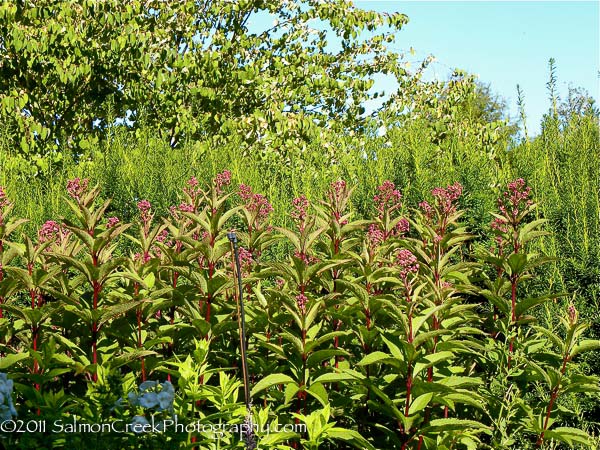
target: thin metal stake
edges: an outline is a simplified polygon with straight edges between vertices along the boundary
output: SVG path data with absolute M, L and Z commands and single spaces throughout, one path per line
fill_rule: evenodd
M 249 379 L 247 363 L 246 331 L 245 328 L 245 315 L 243 299 L 241 267 L 239 257 L 239 251 L 235 231 L 231 231 L 227 235 L 232 247 L 235 263 L 237 279 L 237 305 L 240 341 L 240 345 L 242 364 L 243 377 L 245 400 L 247 411 L 249 412 L 251 408 L 251 401 L 249 385 Z

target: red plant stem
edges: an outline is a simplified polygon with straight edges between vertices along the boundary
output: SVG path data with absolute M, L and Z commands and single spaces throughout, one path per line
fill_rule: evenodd
M 211 315 L 211 307 L 212 295 L 209 291 L 206 298 L 206 303 L 205 320 L 209 323 L 210 323 Z M 214 275 L 215 268 L 215 264 L 213 262 L 209 262 L 209 285 Z M 205 337 L 205 339 L 208 339 L 208 333 Z M 240 295 L 244 295 L 242 294 L 240 293 Z
M 138 349 L 142 349 L 142 309 L 139 305 L 136 311 L 137 327 L 137 345 Z M 146 381 L 145 360 L 143 356 L 141 359 L 141 375 L 142 381 Z M 134 298 L 137 299 L 139 292 L 139 283 L 135 282 L 134 285 Z
M 39 330 L 37 326 L 32 326 L 31 330 L 32 336 L 32 343 L 33 351 L 37 353 L 38 345 L 38 334 Z M 35 289 L 30 289 L 29 291 L 31 303 L 31 308 L 34 309 L 36 308 L 36 303 L 37 295 Z M 37 375 L 39 371 L 39 367 L 38 362 L 35 357 L 33 360 L 33 374 Z M 33 263 L 29 262 L 27 266 L 29 275 L 31 278 L 33 271 Z M 40 385 L 36 383 L 35 388 L 39 391 L 40 389 Z
M 548 424 L 554 404 L 558 396 L 560 385 L 560 379 L 557 386 L 552 390 L 549 403 L 547 409 L 544 422 L 543 429 L 536 443 L 536 447 L 541 447 L 543 443 L 545 431 L 547 430 Z M 566 370 L 566 366 L 569 359 L 568 353 L 564 353 L 563 362 L 561 369 L 561 379 L 564 374 Z
M 303 401 L 304 412 L 305 416 L 307 411 L 306 408 L 307 400 L 307 396 L 306 391 L 300 390 L 297 395 L 297 413 L 300 414 L 301 410 L 301 404 Z M 300 384 L 301 388 L 305 386 L 306 382 L 305 377 L 306 369 L 307 353 L 303 350 L 302 357 L 303 364 L 302 365 L 302 372 Z M 304 350 L 305 346 L 306 338 L 307 331 L 303 327 L 302 332 L 302 345 Z
M 409 327 L 407 335 L 407 339 L 408 343 L 413 343 L 412 313 L 413 315 L 412 307 L 412 303 L 410 295 L 410 285 L 405 277 L 404 281 L 405 285 L 406 299 L 408 303 L 408 325 Z M 412 386 L 413 380 L 412 375 L 413 367 L 410 361 L 407 366 L 406 396 L 405 409 L 404 415 L 407 416 L 409 415 L 409 411 L 412 391 Z M 406 441 L 402 448 L 406 448 L 407 443 Z M 408 433 L 409 430 L 404 430 L 404 433 Z
M 211 315 L 211 302 L 212 298 L 210 292 L 207 296 L 206 300 L 206 304 L 205 319 L 208 323 L 210 323 Z
M 2 282 L 4 278 L 4 273 L 1 267 L 0 268 L 0 282 Z M 1 239 L 0 242 L 0 259 L 1 261 L 1 256 L 3 249 L 3 245 Z M 0 296 L 0 304 L 1 306 L 4 302 L 4 297 Z M 3 310 L 4 309 L 0 308 L 0 319 L 3 318 Z
M 174 291 L 177 287 L 177 285 L 179 274 L 176 270 L 173 274 L 173 278 L 172 285 Z M 175 316 L 175 307 L 171 305 L 170 312 L 170 324 L 172 325 L 174 324 Z M 174 342 L 175 336 L 173 336 L 173 340 L 169 343 L 169 356 L 172 356 L 174 353 Z M 171 376 L 169 373 L 167 376 L 167 380 L 171 382 Z
M 411 362 L 408 366 L 407 370 L 406 393 L 405 415 L 406 416 L 408 416 L 410 405 L 412 386 L 413 381 L 412 374 L 412 364 Z
M 98 326 L 97 322 L 94 320 L 92 324 L 92 364 L 97 365 L 97 350 Z M 92 284 L 93 290 L 93 308 L 94 312 L 97 310 L 99 301 L 99 295 L 102 288 L 101 284 L 97 280 L 93 280 Z M 98 257 L 94 252 L 92 255 L 92 262 L 95 268 L 98 266 Z M 98 379 L 97 370 L 96 368 L 96 372 L 92 375 L 92 380 L 96 383 Z
M 511 282 L 511 312 L 512 322 L 514 323 L 516 320 L 516 298 L 517 280 L 517 276 L 513 275 L 512 275 L 510 280 Z
M 518 278 L 516 275 L 511 275 L 510 279 L 511 285 L 511 316 L 512 326 L 514 326 L 516 321 L 516 301 Z M 510 370 L 511 364 L 512 356 L 514 348 L 514 337 L 511 337 L 509 346 L 508 367 Z
M 35 327 L 32 327 L 32 332 L 33 348 L 34 352 L 37 352 L 38 346 L 38 334 L 39 330 L 37 326 L 33 326 Z M 37 375 L 39 371 L 39 367 L 38 362 L 36 358 L 34 358 L 33 365 L 33 372 L 36 376 Z M 38 382 L 35 385 L 36 390 L 40 391 L 40 386 Z

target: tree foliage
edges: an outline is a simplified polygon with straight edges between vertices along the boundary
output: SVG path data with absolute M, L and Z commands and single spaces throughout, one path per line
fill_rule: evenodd
M 241 133 L 249 143 L 258 140 L 270 146 L 299 145 L 323 129 L 344 129 L 360 121 L 363 101 L 373 96 L 371 75 L 385 72 L 399 78 L 406 75 L 398 63 L 400 56 L 385 47 L 408 19 L 402 14 L 382 14 L 355 8 L 349 1 L 229 0 L 163 2 L 158 0 L 108 1 L 88 0 L 80 2 L 41 0 L 5 2 L 0 6 L 0 98 L 2 120 L 24 153 L 43 152 L 64 147 L 78 151 L 84 150 L 99 138 L 103 129 L 121 118 L 158 127 L 174 147 L 181 139 Z

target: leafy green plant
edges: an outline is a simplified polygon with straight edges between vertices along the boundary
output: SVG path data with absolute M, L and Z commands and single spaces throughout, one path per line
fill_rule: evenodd
M 357 448 L 452 449 L 545 447 L 549 442 L 592 447 L 590 435 L 573 424 L 576 413 L 568 409 L 574 393 L 598 392 L 598 380 L 577 361 L 600 347 L 600 342 L 586 335 L 590 324 L 580 320 L 574 304 L 557 319 L 563 331 L 536 318 L 535 311 L 563 295 L 553 291 L 530 297 L 526 288 L 540 268 L 554 260 L 536 253 L 536 241 L 546 238 L 545 219 L 536 217 L 532 191 L 521 178 L 509 183 L 498 201 L 492 224 L 493 247 L 488 250 L 466 226 L 468 193 L 459 182 L 436 188 L 412 210 L 395 183 L 385 180 L 377 189 L 371 205 L 374 216 L 358 219 L 350 206 L 354 189 L 341 179 L 330 184 L 325 199 L 316 205 L 302 195 L 292 201 L 292 227 L 271 227 L 272 204 L 245 184 L 232 190 L 230 171 L 219 172 L 206 189 L 193 177 L 168 216 L 160 219 L 148 200 L 136 200 L 138 216 L 131 225 L 108 212 L 110 201 L 101 201 L 99 188 L 88 189 L 88 180 L 74 179 L 67 184 L 71 218 L 44 224 L 34 242 L 28 235 L 14 243 L 12 234 L 23 222 L 7 216 L 12 208 L 4 190 L 0 190 L 2 330 L 1 370 L 10 370 L 15 389 L 14 407 L 20 418 L 41 417 L 97 423 L 120 421 L 141 428 L 160 418 L 164 430 L 87 436 L 56 433 L 51 437 L 56 446 L 84 447 L 92 442 L 127 448 L 134 445 L 221 448 L 333 448 L 341 442 Z M 238 326 L 231 247 L 226 234 L 234 227 L 241 227 L 241 272 L 247 310 L 249 371 L 255 405 L 248 408 L 240 400 L 241 383 Z M 24 449 L 43 438 L 35 434 L 27 437 L 10 436 L 11 442 Z M 271 423 L 305 427 L 268 433 L 254 427 Z M 168 429 L 175 418 L 207 428 Z M 237 427 L 240 433 L 215 433 L 211 426 Z M 276 246 L 285 250 L 285 259 L 277 259 Z

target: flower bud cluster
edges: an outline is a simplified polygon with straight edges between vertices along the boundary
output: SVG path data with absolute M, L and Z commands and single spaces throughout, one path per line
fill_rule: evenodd
M 88 189 L 89 179 L 84 179 L 76 178 L 67 182 L 67 191 L 70 196 L 78 202 L 80 202 L 82 197 Z
M 401 202 L 402 196 L 401 192 L 397 189 L 393 182 L 386 180 L 382 185 L 378 187 L 378 194 L 374 196 L 373 200 L 379 215 L 382 220 L 386 211 L 391 212 L 401 208 L 402 204 Z
M 298 226 L 301 232 L 303 232 L 305 228 L 306 224 L 306 220 L 308 213 L 308 209 L 310 205 L 308 199 L 303 195 L 293 199 L 292 205 L 293 207 L 291 214 L 292 219 L 298 223 Z
M 229 185 L 230 185 L 231 181 L 231 172 L 227 170 L 226 170 L 221 173 L 217 174 L 214 180 L 213 181 L 217 194 L 222 194 L 225 190 L 224 188 Z
M 248 211 L 254 214 L 255 218 L 258 222 L 264 221 L 273 210 L 272 206 L 264 195 L 253 192 L 251 187 L 244 184 L 240 184 L 238 194 L 245 202 Z
M 40 243 L 51 241 L 56 241 L 63 242 L 70 232 L 57 222 L 49 220 L 45 222 L 42 226 L 38 232 L 38 238 Z
M 405 281 L 410 273 L 417 273 L 419 269 L 419 265 L 416 256 L 409 250 L 405 249 L 401 249 L 398 253 L 396 257 L 396 262 L 401 269 L 400 276 Z
M 508 188 L 498 200 L 498 205 L 499 209 L 505 216 L 509 217 L 514 221 L 525 209 L 533 204 L 531 197 L 531 187 L 526 185 L 526 183 L 521 177 L 509 183 Z

